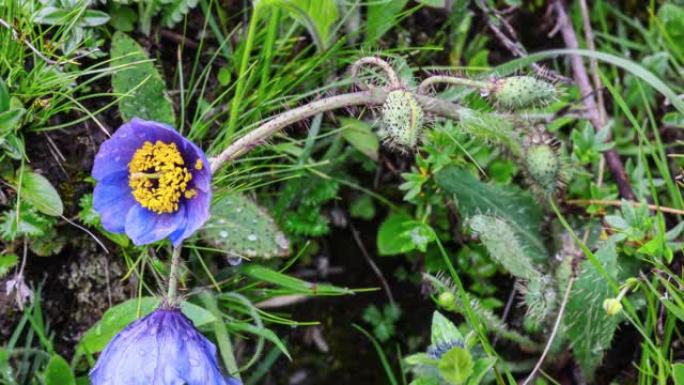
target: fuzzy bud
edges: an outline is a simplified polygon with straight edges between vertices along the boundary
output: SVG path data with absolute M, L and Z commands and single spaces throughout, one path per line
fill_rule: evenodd
M 557 96 L 557 90 L 554 84 L 545 81 L 532 76 L 512 76 L 493 80 L 488 91 L 489 96 L 496 106 L 506 110 L 512 110 L 536 107 L 547 105 L 555 100 Z
M 616 298 L 609 298 L 604 300 L 603 304 L 603 308 L 605 311 L 609 316 L 613 316 L 617 314 L 622 311 L 622 306 L 620 300 Z
M 440 293 L 437 299 L 438 304 L 443 308 L 450 311 L 455 310 L 456 299 L 454 294 L 450 291 L 445 291 L 441 293 Z
M 528 173 L 534 185 L 541 189 L 544 193 L 553 193 L 557 187 L 559 182 L 561 171 L 561 162 L 556 150 L 550 144 L 542 143 L 543 144 L 533 145 L 527 149 L 525 161 Z
M 383 104 L 381 113 L 382 127 L 379 133 L 381 138 L 385 144 L 391 147 L 402 150 L 407 150 L 415 148 L 420 141 L 424 120 L 424 112 L 413 95 L 409 92 L 401 90 L 397 90 L 389 93 L 384 104 Z

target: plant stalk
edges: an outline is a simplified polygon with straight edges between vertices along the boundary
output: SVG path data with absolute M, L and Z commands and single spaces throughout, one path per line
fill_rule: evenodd
M 179 272 L 181 260 L 181 255 L 182 245 L 177 245 L 179 246 L 174 247 L 172 253 L 171 262 L 168 285 L 168 289 L 166 301 L 169 306 L 175 306 L 177 301 L 177 290 L 178 286 Z

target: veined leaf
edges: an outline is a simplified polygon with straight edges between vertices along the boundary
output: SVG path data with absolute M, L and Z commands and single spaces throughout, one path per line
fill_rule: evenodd
M 57 191 L 46 178 L 39 174 L 29 171 L 24 170 L 21 179 L 21 197 L 34 206 L 38 210 L 43 213 L 52 216 L 59 216 L 63 214 L 64 209 L 62 201 Z

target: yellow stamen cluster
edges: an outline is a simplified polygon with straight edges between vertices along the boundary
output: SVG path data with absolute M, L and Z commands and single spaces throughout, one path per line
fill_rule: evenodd
M 134 154 L 129 164 L 129 185 L 132 190 L 133 197 L 144 207 L 156 213 L 171 213 L 178 210 L 180 198 L 184 196 L 187 200 L 193 197 L 198 193 L 193 189 L 188 189 L 188 184 L 193 176 L 184 165 L 184 160 L 175 143 L 168 144 L 161 141 L 153 143 L 146 141 Z

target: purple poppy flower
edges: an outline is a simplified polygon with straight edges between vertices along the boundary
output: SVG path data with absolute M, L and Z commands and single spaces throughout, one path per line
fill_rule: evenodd
M 119 128 L 111 138 L 103 142 L 95 158 L 92 175 L 97 182 L 93 198 L 93 207 L 100 214 L 103 227 L 110 232 L 127 234 L 136 245 L 148 244 L 168 237 L 176 246 L 202 226 L 209 216 L 211 170 L 206 157 L 202 150 L 171 128 L 163 124 L 135 118 Z
M 176 308 L 159 308 L 147 316 L 132 323 L 114 337 L 99 357 L 95 366 L 90 373 L 91 385 L 241 385 L 240 380 L 222 375 L 217 363 L 216 347 L 197 330 L 189 319 Z

